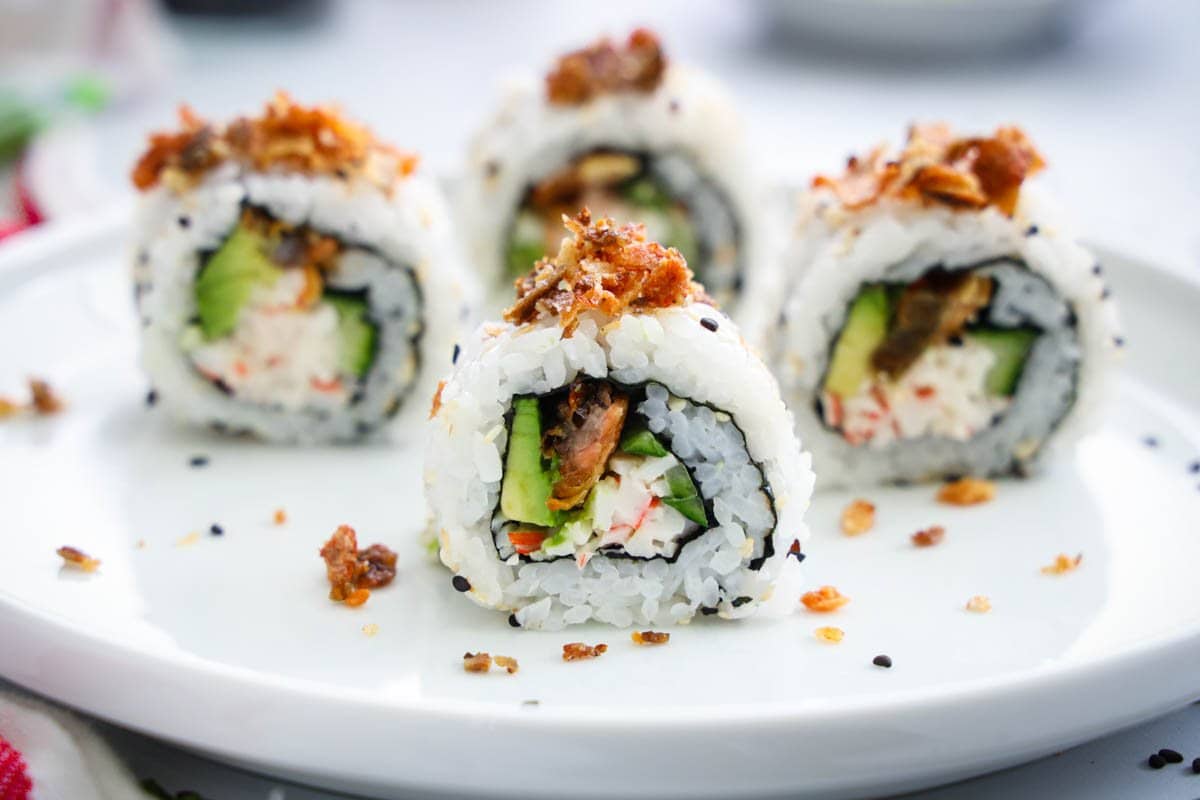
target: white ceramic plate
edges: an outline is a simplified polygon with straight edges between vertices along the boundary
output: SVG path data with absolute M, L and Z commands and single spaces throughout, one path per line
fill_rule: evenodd
M 0 256 L 0 387 L 14 387 L 26 372 L 48 376 L 71 404 L 61 417 L 0 423 L 0 675 L 80 709 L 206 752 L 308 781 L 379 795 L 407 789 L 528 797 L 787 795 L 830 798 L 896 792 L 962 777 L 1044 754 L 1194 700 L 1200 690 L 1200 477 L 1187 469 L 1200 454 L 1197 288 L 1153 269 L 1112 257 L 1105 262 L 1124 306 L 1129 342 L 1126 374 L 1106 425 L 1041 480 L 1004 483 L 994 504 L 969 510 L 938 506 L 929 488 L 871 490 L 879 521 L 876 530 L 851 540 L 837 532 L 836 518 L 848 495 L 824 495 L 814 503 L 807 570 L 811 584 L 835 583 L 853 602 L 830 617 L 806 612 L 733 624 L 707 619 L 676 629 L 665 648 L 635 648 L 627 632 L 592 626 L 555 634 L 518 631 L 460 597 L 415 543 L 423 520 L 417 447 L 276 448 L 177 429 L 143 403 L 146 386 L 134 365 L 135 323 L 123 270 L 122 228 L 99 225 L 33 237 Z M 400 578 L 357 610 L 329 603 L 318 546 L 343 521 L 401 552 Z M 520 674 L 466 675 L 459 660 L 466 649 L 513 655 L 521 662 Z M 54 549 L 75 544 L 104 561 L 96 575 L 61 571 Z M 559 647 L 571 640 L 609 643 L 610 651 L 596 662 L 562 663 Z M 946 541 L 930 550 L 912 547 L 908 535 L 935 522 L 947 527 Z M 1038 570 L 1060 552 L 1085 556 L 1078 571 L 1053 578 Z M 812 631 L 830 623 L 846 630 L 841 645 L 820 644 Z M 968 614 L 963 603 L 977 593 L 992 598 L 991 614 Z M 871 665 L 880 652 L 895 659 L 890 671 Z M 194 453 L 212 459 L 204 469 L 188 467 Z M 271 523 L 278 507 L 287 509 L 287 524 Z

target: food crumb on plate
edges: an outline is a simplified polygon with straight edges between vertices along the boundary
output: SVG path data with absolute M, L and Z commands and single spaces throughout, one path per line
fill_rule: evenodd
M 1049 575 L 1061 575 L 1072 571 L 1079 567 L 1084 554 L 1080 553 L 1073 557 L 1061 553 L 1057 555 L 1052 563 L 1041 568 L 1041 573 Z
M 176 547 L 185 547 L 190 546 L 196 543 L 200 540 L 200 534 L 194 531 L 187 534 L 176 541 Z
M 834 644 L 840 643 L 844 637 L 844 632 L 841 628 L 830 626 L 824 626 L 816 629 L 814 632 L 815 637 L 820 641 L 825 643 Z
M 379 632 L 379 628 L 378 624 L 373 623 L 369 623 L 362 626 L 361 631 L 368 637 L 374 637 Z
M 966 477 L 944 484 L 937 493 L 937 501 L 952 505 L 973 505 L 985 503 L 994 499 L 996 492 L 996 484 L 992 481 L 968 477 Z
M 851 537 L 870 531 L 875 524 L 875 506 L 867 500 L 860 498 L 854 500 L 845 507 L 841 516 L 840 523 L 842 532 Z
M 463 654 L 463 665 L 464 671 L 474 673 L 482 673 L 487 672 L 491 669 L 492 659 L 489 653 L 484 652 L 474 653 L 468 652 Z
M 828 613 L 836 610 L 850 602 L 850 598 L 840 593 L 835 586 L 825 585 L 816 590 L 808 592 L 802 595 L 801 602 L 809 611 L 820 613 Z
M 914 545 L 918 547 L 928 547 L 937 545 L 943 540 L 945 533 L 945 527 L 938 525 L 933 525 L 928 528 L 920 530 L 910 536 Z
M 631 633 L 631 638 L 634 643 L 638 645 L 659 645 L 667 643 L 670 638 L 670 633 L 647 630 L 648 631 L 635 631 Z
M 596 658 L 606 652 L 609 647 L 604 643 L 600 643 L 593 646 L 585 644 L 581 642 L 573 642 L 562 645 L 562 657 L 563 661 L 572 661 Z
M 388 585 L 394 579 L 396 572 L 397 554 L 387 547 L 377 543 L 360 550 L 358 546 L 356 532 L 350 525 L 340 525 L 318 553 L 325 562 L 327 576 L 330 586 L 329 598 L 353 607 L 362 605 L 370 597 L 370 590 Z
M 29 378 L 29 386 L 32 400 L 31 404 L 36 413 L 40 415 L 51 415 L 60 412 L 64 407 L 64 403 L 47 381 L 35 378 Z
M 81 550 L 71 546 L 61 546 L 55 551 L 63 560 L 65 565 L 87 572 L 95 572 L 101 564 L 100 560 L 92 557 Z
M 966 610 L 975 613 L 988 613 L 993 609 L 989 597 L 982 595 L 975 595 L 968 600 L 965 606 Z
M 494 664 L 498 667 L 502 668 L 509 674 L 516 674 L 519 669 L 518 661 L 514 658 L 508 656 L 498 655 L 493 658 Z
M 273 522 L 277 525 L 284 525 L 287 521 L 287 514 L 285 509 L 281 508 L 277 508 L 273 514 Z

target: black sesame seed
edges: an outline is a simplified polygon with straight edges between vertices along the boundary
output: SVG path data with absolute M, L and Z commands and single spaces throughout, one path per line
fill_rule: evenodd
M 194 468 L 199 468 L 207 466 L 209 463 L 209 457 L 204 455 L 194 455 L 189 460 L 189 465 Z
M 962 337 L 957 335 L 953 335 L 948 340 L 948 344 L 953 347 L 961 347 L 964 343 Z
M 484 164 L 485 173 L 487 177 L 494 177 L 499 174 L 501 167 L 498 161 L 490 160 Z
M 460 575 L 455 575 L 452 579 L 452 585 L 455 590 L 461 592 L 466 592 L 470 590 L 471 585 L 468 579 Z
M 154 406 L 158 400 L 158 394 L 156 390 L 150 389 L 147 393 L 145 399 L 145 404 L 150 407 Z
M 672 113 L 677 113 L 680 109 L 681 105 L 679 100 L 675 98 L 672 98 L 669 103 L 669 111 Z
M 1163 748 L 1158 751 L 1158 755 L 1168 764 L 1178 764 L 1183 762 L 1184 758 L 1182 754 L 1175 750 L 1168 748 Z
M 224 534 L 224 530 L 222 526 L 215 523 L 210 526 L 210 534 L 214 536 L 221 536 Z
M 184 228 L 188 228 L 191 223 L 190 218 L 185 215 L 178 217 L 177 221 L 180 227 Z
M 1124 337 L 1120 336 L 1114 336 L 1113 341 L 1114 345 L 1119 348 L 1125 346 L 1125 341 Z
M 1195 474 L 1200 473 L 1200 461 L 1194 461 L 1189 464 L 1188 469 L 1189 473 Z
M 718 613 L 718 609 L 715 607 L 704 606 L 700 608 L 701 614 L 707 616 L 712 615 Z
M 1106 285 L 1103 289 L 1100 295 L 1100 300 L 1107 300 L 1111 295 L 1111 290 Z
M 1192 769 L 1195 774 L 1200 774 L 1200 757 L 1196 757 L 1192 762 Z
M 1155 753 L 1150 755 L 1147 761 L 1149 767 L 1156 770 L 1161 769 L 1165 766 L 1166 762 L 1158 753 Z
M 713 332 L 717 331 L 719 327 L 719 323 L 714 319 L 707 317 L 703 317 L 700 321 L 701 326 L 710 331 Z
M 884 668 L 890 668 L 894 665 L 892 660 L 888 655 L 882 654 L 875 657 L 872 662 L 874 665 Z
M 517 628 L 521 627 L 521 624 L 514 614 L 510 614 L 508 618 L 508 622 L 511 627 Z
M 461 353 L 461 349 L 460 345 L 456 343 L 453 348 L 452 357 L 452 364 L 456 364 L 457 361 Z
M 1099 262 L 1093 265 L 1092 270 L 1093 274 L 1098 276 L 1102 274 L 1103 271 L 1102 266 Z
M 1143 437 L 1142 442 L 1145 446 L 1151 448 L 1155 448 L 1159 446 L 1159 441 L 1156 437 L 1151 435 Z
M 732 601 L 732 604 L 735 608 L 745 604 L 751 602 L 752 598 L 748 596 L 739 596 Z
M 1038 226 L 1036 224 L 1032 224 L 1027 228 L 1025 232 L 1025 236 L 1028 237 L 1034 236 L 1038 234 L 1039 230 Z

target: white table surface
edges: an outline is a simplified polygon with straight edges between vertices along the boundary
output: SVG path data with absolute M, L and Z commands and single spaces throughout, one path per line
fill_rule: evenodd
M 128 193 L 125 177 L 148 129 L 172 123 L 175 103 L 185 99 L 204 115 L 219 116 L 255 108 L 277 88 L 288 88 L 300 101 L 337 100 L 385 137 L 420 152 L 438 171 L 453 172 L 472 129 L 491 106 L 497 79 L 521 65 L 544 66 L 556 51 L 588 41 L 600 29 L 620 34 L 634 24 L 648 24 L 663 33 L 670 55 L 705 66 L 729 83 L 745 112 L 747 131 L 757 151 L 781 180 L 800 180 L 815 170 L 835 168 L 848 153 L 884 138 L 898 140 L 909 120 L 944 118 L 970 130 L 1012 121 L 1024 125 L 1052 163 L 1046 180 L 1072 214 L 1083 236 L 1200 277 L 1200 2 L 1080 2 L 1087 12 L 1066 40 L 1000 58 L 948 63 L 934 59 L 901 63 L 782 42 L 768 35 L 756 3 L 682 2 L 610 2 L 600 5 L 566 2 L 410 3 L 348 2 L 335 5 L 315 23 L 241 22 L 238 27 L 195 20 L 173 24 L 181 43 L 179 64 L 158 93 L 126 104 L 101 120 L 98 130 L 103 176 L 115 191 Z M 1177 766 L 1156 773 L 1144 766 L 1146 755 L 1163 746 L 1200 756 L 1200 706 L 1191 706 L 1167 717 L 1022 767 L 912 796 L 926 800 L 1027 797 L 1200 799 L 1200 776 Z M 190 787 L 215 800 L 324 800 L 338 795 L 286 785 L 231 769 L 126 731 L 104 729 L 140 776 L 153 776 L 173 791 Z

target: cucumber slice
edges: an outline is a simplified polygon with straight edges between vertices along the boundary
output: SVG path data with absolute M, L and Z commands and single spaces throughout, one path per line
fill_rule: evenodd
M 541 450 L 542 429 L 538 399 L 530 397 L 519 397 L 514 400 L 512 425 L 508 445 L 501 494 L 501 511 L 509 519 L 549 528 L 560 525 L 561 515 L 549 509 L 546 504 L 552 489 L 552 473 L 544 468 Z
M 995 355 L 995 362 L 986 376 L 985 387 L 989 394 L 995 396 L 1011 396 L 1015 391 L 1029 352 L 1041 332 L 1031 328 L 1000 329 L 996 328 L 981 328 L 966 331 L 967 338 L 988 348 Z
M 364 377 L 370 370 L 376 354 L 377 326 L 368 319 L 366 300 L 358 296 L 327 292 L 324 298 L 337 312 L 338 317 L 339 371 L 360 378 Z
M 668 451 L 651 431 L 645 428 L 629 430 L 622 436 L 619 446 L 620 451 L 627 454 L 654 457 L 662 457 L 668 455 Z
M 673 467 L 667 471 L 666 477 L 671 495 L 662 498 L 662 502 L 676 510 L 688 519 L 700 525 L 708 526 L 708 519 L 704 505 L 686 468 L 681 464 Z

